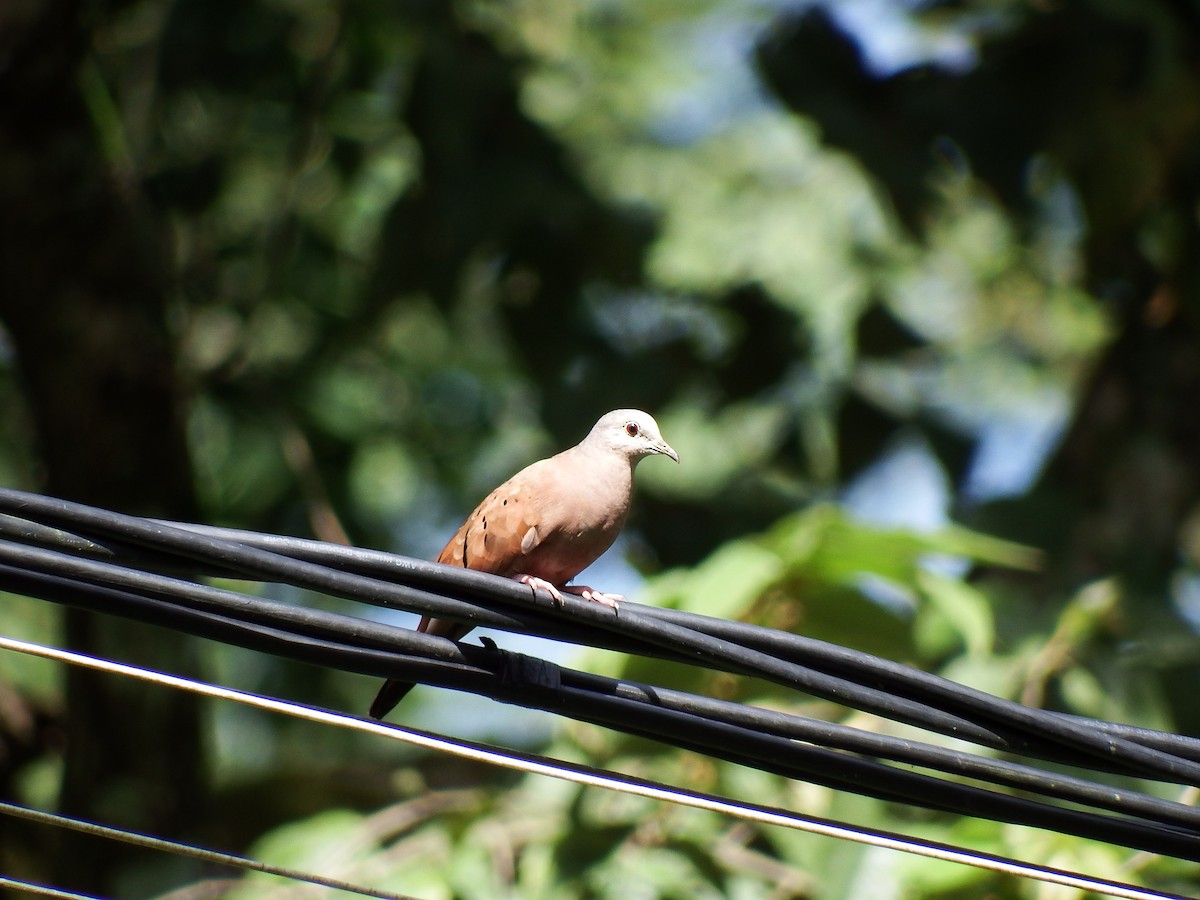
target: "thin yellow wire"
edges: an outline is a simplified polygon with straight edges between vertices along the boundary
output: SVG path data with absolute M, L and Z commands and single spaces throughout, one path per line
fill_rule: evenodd
M 0 636 L 0 648 L 120 675 L 315 722 L 377 735 L 434 751 L 484 763 L 705 810 L 766 825 L 774 825 L 1032 879 L 1131 900 L 1188 900 L 1181 896 L 906 836 L 801 815 L 787 810 L 736 801 L 608 771 L 571 764 L 536 755 L 517 753 L 484 745 L 243 692 L 68 651 Z M 246 867 L 264 871 L 262 863 L 231 856 L 229 865 L 241 865 L 231 860 L 244 860 Z M 392 896 L 349 885 L 343 889 L 381 896 Z M 177 852 L 187 845 L 173 844 Z

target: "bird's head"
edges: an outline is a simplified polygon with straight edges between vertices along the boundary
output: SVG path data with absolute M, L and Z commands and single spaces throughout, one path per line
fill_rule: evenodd
M 656 420 L 648 413 L 635 409 L 619 409 L 608 413 L 599 420 L 585 440 L 586 444 L 608 451 L 622 454 L 633 463 L 648 455 L 657 454 L 665 455 L 678 463 L 678 453 L 662 438 Z

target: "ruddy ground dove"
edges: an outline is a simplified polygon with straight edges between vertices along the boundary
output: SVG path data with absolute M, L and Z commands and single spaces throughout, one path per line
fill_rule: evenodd
M 663 440 L 653 416 L 635 409 L 619 409 L 602 416 L 582 442 L 554 456 L 529 465 L 493 491 L 480 503 L 437 557 L 438 562 L 514 578 L 536 590 L 544 589 L 561 603 L 563 590 L 615 608 L 620 597 L 568 582 L 605 552 L 613 543 L 626 522 L 631 502 L 634 468 L 645 455 L 663 454 L 678 462 L 678 454 Z M 414 685 L 391 680 L 384 683 L 369 710 L 371 718 L 383 718 Z M 423 617 L 417 630 L 458 640 L 471 629 L 467 625 Z

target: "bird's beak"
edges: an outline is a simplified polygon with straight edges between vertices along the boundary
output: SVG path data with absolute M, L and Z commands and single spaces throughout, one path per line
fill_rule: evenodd
M 679 462 L 679 458 L 677 452 L 668 444 L 664 441 L 660 441 L 652 445 L 655 452 L 662 454 L 667 456 L 677 463 Z

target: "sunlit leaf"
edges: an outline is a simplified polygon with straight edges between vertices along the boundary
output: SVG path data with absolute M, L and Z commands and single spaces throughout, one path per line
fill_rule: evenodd
M 918 577 L 919 584 L 925 596 L 939 614 L 952 624 L 966 646 L 969 655 L 979 657 L 992 653 L 995 635 L 992 616 L 987 596 L 963 581 L 950 578 L 925 570 Z

